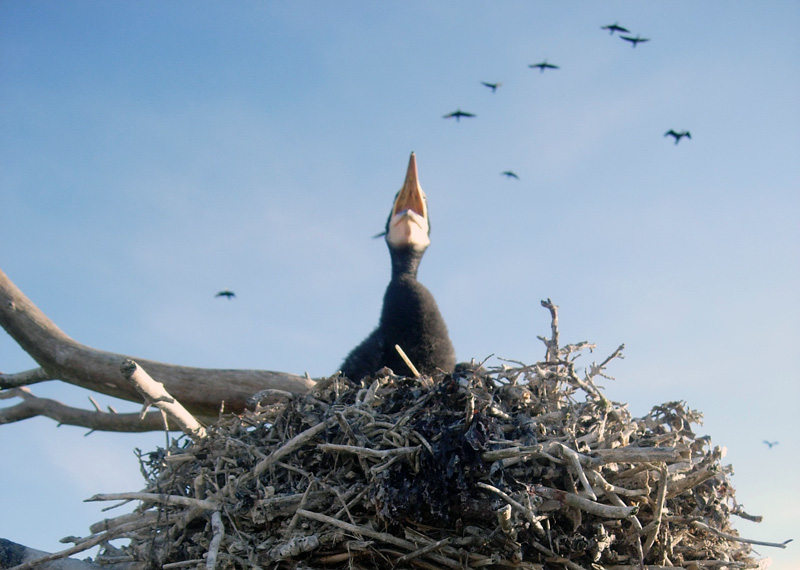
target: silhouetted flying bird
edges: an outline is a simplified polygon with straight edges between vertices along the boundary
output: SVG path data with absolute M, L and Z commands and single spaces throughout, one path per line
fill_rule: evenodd
M 776 441 L 770 442 L 771 441 L 764 440 L 763 443 L 764 443 L 771 449 L 773 446 L 778 444 L 780 442 Z
M 498 87 L 502 85 L 503 84 L 499 82 L 495 83 L 481 82 L 481 84 L 491 89 L 493 93 L 495 92 Z
M 611 35 L 616 31 L 622 33 L 629 33 L 629 30 L 625 28 L 620 26 L 615 22 L 614 24 L 610 25 L 602 26 L 601 29 L 605 30 L 609 30 Z
M 651 40 L 645 38 L 641 38 L 641 37 L 637 35 L 636 37 L 628 36 L 624 36 L 620 35 L 619 37 L 624 40 L 629 42 L 632 43 L 632 47 L 634 48 L 636 47 L 638 43 L 643 43 Z
M 508 170 L 501 173 L 501 174 L 509 178 L 519 179 L 518 175 L 512 171 Z
M 226 289 L 219 292 L 214 296 L 217 297 L 225 297 L 230 300 L 231 299 L 235 297 L 235 293 L 228 289 Z
M 443 118 L 456 118 L 457 121 L 460 121 L 460 118 L 464 117 L 469 118 L 477 116 L 471 113 L 464 112 L 459 109 L 456 111 L 443 116 Z
M 681 138 L 685 136 L 686 138 L 691 139 L 690 131 L 675 132 L 677 131 L 671 129 L 665 133 L 664 137 L 670 136 L 674 137 L 676 146 Z
M 559 69 L 559 66 L 551 64 L 549 64 L 546 60 L 542 62 L 537 64 L 532 64 L 528 66 L 531 68 L 539 68 L 542 73 L 547 69 Z

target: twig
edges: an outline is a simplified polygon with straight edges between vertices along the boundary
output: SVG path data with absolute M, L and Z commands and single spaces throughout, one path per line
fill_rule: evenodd
M 546 487 L 536 484 L 533 488 L 536 495 L 555 500 L 567 505 L 578 508 L 588 513 L 608 518 L 616 518 L 614 519 L 628 518 L 636 514 L 639 510 L 639 506 L 634 506 L 624 507 L 607 505 L 591 501 L 573 493 Z
M 405 447 L 382 449 L 374 449 L 355 446 L 338 444 L 324 443 L 317 446 L 321 451 L 338 451 L 351 453 L 362 456 L 373 457 L 382 459 L 388 457 L 392 457 L 398 455 L 405 455 L 412 454 L 420 450 L 422 446 Z
M 654 512 L 654 517 L 652 522 L 649 524 L 653 526 L 643 546 L 643 556 L 646 557 L 652 547 L 659 532 L 665 504 L 667 492 L 668 481 L 666 464 L 662 463 L 659 470 L 660 474 L 660 483 L 655 504 L 653 508 Z
M 541 301 L 541 305 L 549 310 L 551 317 L 551 339 L 546 339 L 540 336 L 539 338 L 544 342 L 547 348 L 545 360 L 549 363 L 558 361 L 559 352 L 559 339 L 557 306 L 548 298 L 548 299 Z
M 88 538 L 80 543 L 70 548 L 54 553 L 11 567 L 7 570 L 31 570 L 37 568 L 46 563 L 66 558 L 77 553 L 82 552 L 102 543 L 116 537 L 110 533 L 102 533 Z
M 612 463 L 654 463 L 658 462 L 673 463 L 682 460 L 683 453 L 688 453 L 688 450 L 671 447 L 659 447 L 655 448 L 637 447 L 624 447 L 612 449 L 598 449 L 591 452 L 598 457 L 590 457 L 592 467 Z
M 37 368 L 17 373 L 6 374 L 0 373 L 0 389 L 6 389 L 25 386 L 54 379 L 42 368 Z
M 431 543 L 408 554 L 404 555 L 397 559 L 397 563 L 404 563 L 416 558 L 418 558 L 447 546 L 452 542 L 452 537 L 448 537 Z
M 137 500 L 145 502 L 152 502 L 167 505 L 176 505 L 192 507 L 207 510 L 219 510 L 220 506 L 218 502 L 176 495 L 171 495 L 141 492 L 131 492 L 127 493 L 107 494 L 97 494 L 83 501 L 85 502 L 104 501 L 131 500 Z
M 398 538 L 390 534 L 380 532 L 364 527 L 345 522 L 323 514 L 305 510 L 298 509 L 298 514 L 307 518 L 335 526 L 346 531 L 376 539 L 402 548 L 411 552 L 416 551 L 417 547 L 413 542 Z M 429 552 L 428 556 L 437 562 L 452 568 L 463 568 L 458 562 Z
M 163 430 L 163 423 L 160 412 L 150 412 L 142 419 L 139 413 L 112 414 L 71 407 L 55 400 L 35 396 L 25 387 L 8 389 L 0 394 L 0 399 L 21 398 L 22 402 L 11 407 L 0 408 L 0 424 L 12 423 L 39 416 L 47 417 L 56 421 L 60 425 L 71 425 L 101 431 L 128 432 L 139 432 Z
M 225 531 L 220 511 L 216 510 L 211 514 L 211 524 L 213 536 L 209 544 L 206 562 L 206 570 L 215 570 L 220 547 L 225 534 Z
M 781 543 L 768 542 L 742 538 L 738 536 L 720 531 L 700 521 L 694 521 L 690 524 L 697 528 L 708 531 L 728 540 L 744 543 L 785 549 L 788 544 L 794 540 L 792 539 L 785 540 Z
M 582 468 L 578 454 L 576 451 L 562 444 L 559 444 L 559 448 L 562 456 L 566 458 L 568 463 L 578 477 L 587 494 L 591 500 L 596 501 L 597 497 L 592 488 Z
M 397 343 L 394 347 L 398 353 L 408 367 L 411 371 L 414 377 L 418 378 L 422 376 L 403 350 Z
M 126 359 L 120 369 L 123 375 L 142 395 L 147 403 L 151 403 L 175 420 L 182 431 L 193 438 L 206 438 L 206 430 L 183 406 L 168 393 L 164 385 L 152 379 L 134 360 Z
M 331 417 L 326 420 L 302 432 L 289 440 L 283 445 L 257 464 L 253 472 L 256 478 L 257 478 L 271 465 L 282 458 L 298 449 L 325 430 L 336 421 L 336 417 Z
M 532 524 L 537 527 L 541 526 L 540 520 L 536 516 L 533 511 L 512 498 L 508 494 L 494 486 L 479 481 L 476 485 L 495 494 L 502 498 L 505 502 L 519 512 Z

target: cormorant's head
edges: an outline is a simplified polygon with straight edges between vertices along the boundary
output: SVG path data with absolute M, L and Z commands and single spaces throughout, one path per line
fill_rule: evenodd
M 386 241 L 392 249 L 410 248 L 417 251 L 424 251 L 430 243 L 429 235 L 430 231 L 428 217 L 426 197 L 419 184 L 415 156 L 412 151 L 409 162 L 405 181 L 401 190 L 397 194 L 386 227 Z

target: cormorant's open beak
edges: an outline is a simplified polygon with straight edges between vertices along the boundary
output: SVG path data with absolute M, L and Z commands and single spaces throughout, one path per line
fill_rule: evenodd
M 415 156 L 412 151 L 409 162 L 405 181 L 403 187 L 397 194 L 387 225 L 386 239 L 390 246 L 397 247 L 412 247 L 416 249 L 423 250 L 430 244 L 428 215 L 426 197 L 419 184 Z

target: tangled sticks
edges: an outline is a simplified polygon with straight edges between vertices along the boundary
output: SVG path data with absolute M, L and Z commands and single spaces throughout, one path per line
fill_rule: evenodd
M 272 391 L 256 398 L 272 402 L 237 416 L 226 416 L 208 428 L 206 437 L 141 457 L 148 481 L 144 492 L 97 496 L 95 500 L 135 499 L 142 502 L 136 513 L 100 522 L 92 531 L 132 539 L 122 551 L 109 546 L 104 556 L 143 568 L 413 568 L 588 568 L 682 567 L 687 568 L 756 568 L 749 544 L 731 529 L 731 515 L 746 516 L 736 504 L 728 467 L 720 466 L 721 450 L 691 430 L 702 416 L 676 401 L 656 407 L 646 416 L 634 420 L 624 406 L 607 400 L 593 381 L 611 357 L 579 378 L 572 363 L 584 344 L 558 348 L 553 306 L 554 327 L 545 362 L 486 370 L 479 367 L 431 377 L 405 378 L 386 373 L 360 386 L 337 376 L 320 382 L 313 394 L 301 395 Z

